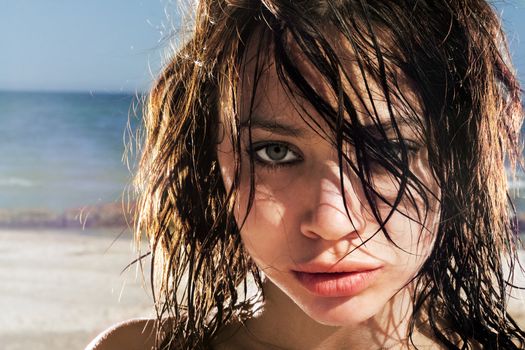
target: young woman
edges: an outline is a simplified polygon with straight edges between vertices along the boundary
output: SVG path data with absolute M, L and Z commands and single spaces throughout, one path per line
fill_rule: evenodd
M 516 261 L 516 227 L 507 193 L 505 168 L 512 169 L 521 155 L 518 139 L 522 115 L 519 85 L 513 72 L 499 20 L 487 2 L 479 0 L 340 0 L 336 1 L 242 0 L 199 0 L 192 34 L 168 64 L 151 92 L 144 125 L 145 137 L 138 177 L 139 200 L 136 233 L 148 235 L 155 267 L 153 284 L 158 317 L 152 335 L 136 331 L 137 324 L 118 327 L 107 335 L 105 346 L 115 340 L 148 339 L 156 349 L 423 349 L 524 349 L 525 334 L 506 311 L 509 281 L 502 268 Z

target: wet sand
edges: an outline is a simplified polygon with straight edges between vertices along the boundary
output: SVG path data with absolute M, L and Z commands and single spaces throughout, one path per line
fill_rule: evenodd
M 122 269 L 136 257 L 132 250 L 130 233 L 126 233 L 113 243 L 114 238 L 120 234 L 119 230 L 110 229 L 94 231 L 41 230 L 0 230 L 0 322 L 0 348 L 4 350 L 82 349 L 100 332 L 114 323 L 135 317 L 149 317 L 153 315 L 151 298 L 147 287 L 143 287 L 140 275 L 135 266 L 121 274 Z

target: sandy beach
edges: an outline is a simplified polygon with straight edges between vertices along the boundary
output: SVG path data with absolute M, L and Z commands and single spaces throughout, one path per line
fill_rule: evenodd
M 132 249 L 130 233 L 124 233 L 116 240 L 120 229 L 74 230 L 5 230 L 0 230 L 0 320 L 0 350 L 82 349 L 100 332 L 112 324 L 132 318 L 153 316 L 152 303 L 148 287 L 143 287 L 141 276 L 136 266 L 121 274 L 122 269 L 136 257 Z M 525 326 L 525 308 L 522 297 L 510 301 L 509 310 L 518 318 L 520 323 Z M 524 276 L 518 278 L 518 283 L 525 286 Z
M 119 229 L 82 231 L 62 230 L 0 230 L 0 348 L 4 350 L 83 349 L 93 337 L 113 323 L 136 317 L 149 317 L 153 315 L 150 293 L 147 287 L 143 287 L 140 275 L 135 267 L 121 274 L 122 269 L 136 257 L 132 250 L 130 233 L 125 233 L 114 242 L 120 231 Z

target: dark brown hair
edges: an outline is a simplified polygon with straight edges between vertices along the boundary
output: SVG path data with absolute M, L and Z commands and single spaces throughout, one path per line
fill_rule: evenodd
M 245 297 L 249 274 L 260 288 L 260 273 L 244 250 L 233 214 L 240 164 L 231 190 L 225 191 L 215 151 L 220 138 L 219 124 L 231 129 L 235 153 L 240 154 L 238 94 L 247 45 L 258 45 L 257 57 L 273 59 L 280 81 L 293 98 L 307 100 L 332 131 L 326 135 L 338 151 L 341 171 L 349 169 L 359 178 L 368 204 L 387 238 L 385 224 L 390 216 L 382 217 L 377 209 L 378 200 L 389 204 L 393 213 L 402 199 L 421 195 L 428 210 L 430 200 L 440 199 L 440 222 L 433 251 L 415 279 L 417 285 L 410 334 L 419 320 L 426 318 L 436 340 L 449 348 L 458 349 L 481 345 L 488 348 L 524 348 L 525 334 L 506 311 L 507 282 L 502 270 L 506 258 L 512 267 L 516 259 L 517 227 L 512 218 L 512 206 L 508 198 L 505 167 L 512 169 L 521 156 L 519 133 L 522 120 L 521 91 L 513 71 L 500 21 L 489 4 L 481 0 L 344 0 L 330 1 L 296 0 L 202 0 L 198 3 L 192 34 L 173 55 L 151 91 L 144 121 L 144 143 L 136 184 L 139 195 L 136 226 L 137 240 L 144 234 L 150 239 L 153 258 L 162 268 L 154 274 L 159 331 L 157 335 L 159 349 L 208 348 L 219 330 L 233 319 L 249 317 L 255 301 Z M 441 194 L 430 193 L 408 166 L 409 148 L 397 128 L 399 143 L 395 151 L 384 135 L 378 139 L 368 135 L 357 118 L 356 104 L 371 98 L 368 80 L 379 86 L 388 103 L 390 120 L 395 129 L 400 108 L 418 128 Z M 338 32 L 347 43 L 365 90 L 352 86 L 346 92 L 342 82 L 350 80 L 337 48 L 327 33 Z M 393 199 L 385 198 L 374 188 L 372 163 L 377 163 L 397 181 L 398 195 Z M 317 92 L 295 59 L 297 53 L 317 72 L 338 99 L 335 107 Z M 400 88 L 400 77 L 409 82 L 423 109 L 419 113 Z M 383 126 L 373 108 L 367 112 L 381 133 Z M 228 119 L 220 120 L 219 108 L 227 110 Z M 347 144 L 352 146 L 353 157 L 342 151 Z

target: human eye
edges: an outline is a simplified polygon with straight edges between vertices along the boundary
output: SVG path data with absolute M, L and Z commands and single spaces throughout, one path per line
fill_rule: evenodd
M 283 142 L 259 142 L 252 145 L 249 150 L 250 155 L 258 164 L 269 167 L 285 166 L 289 166 L 302 160 L 302 158 L 298 151 L 294 150 L 292 146 Z
M 403 161 L 403 154 L 406 154 L 407 166 L 417 155 L 422 147 L 419 143 L 411 140 L 389 139 L 379 144 L 379 150 L 370 153 L 368 160 L 370 169 L 375 173 L 379 173 L 388 172 L 388 169 L 394 169 L 400 167 Z
M 414 141 L 410 140 L 403 140 L 396 139 L 388 141 L 388 148 L 390 149 L 391 153 L 395 155 L 401 160 L 404 148 L 406 151 L 408 158 L 412 157 L 414 155 L 421 149 L 421 145 Z

